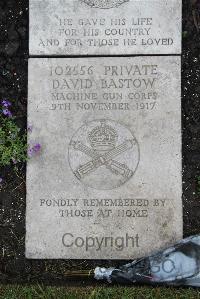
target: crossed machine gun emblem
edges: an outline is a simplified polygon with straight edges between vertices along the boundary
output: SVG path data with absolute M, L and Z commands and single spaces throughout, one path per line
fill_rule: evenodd
M 133 148 L 133 146 L 136 142 L 136 140 L 132 139 L 128 139 L 118 146 L 113 145 L 111 149 L 107 150 L 104 149 L 104 151 L 95 149 L 93 147 L 89 147 L 81 142 L 82 141 L 71 141 L 70 146 L 71 144 L 74 149 L 74 150 L 79 151 L 87 155 L 87 156 L 92 158 L 92 160 L 82 165 L 79 165 L 77 169 L 74 172 L 75 176 L 80 180 L 103 165 L 113 173 L 117 175 L 121 175 L 122 176 L 127 180 L 132 176 L 134 172 L 130 170 L 128 166 L 112 159 L 116 157 Z

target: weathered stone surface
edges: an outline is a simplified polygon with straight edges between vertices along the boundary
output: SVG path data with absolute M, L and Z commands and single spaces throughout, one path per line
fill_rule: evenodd
M 34 127 L 29 136 L 29 143 L 40 142 L 43 150 L 28 162 L 27 173 L 27 212 L 26 257 L 31 258 L 67 258 L 90 259 L 123 259 L 135 258 L 172 243 L 182 237 L 181 168 L 181 112 L 180 89 L 180 57 L 164 57 L 100 58 L 77 58 L 29 59 L 29 84 L 28 123 Z
M 35 55 L 101 55 L 146 54 L 181 54 L 181 0 L 81 0 L 30 0 L 30 54 Z

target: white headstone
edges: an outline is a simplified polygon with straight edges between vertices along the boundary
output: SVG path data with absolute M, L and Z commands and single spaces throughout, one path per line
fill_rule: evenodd
M 96 55 L 153 54 L 181 54 L 181 14 L 182 0 L 30 0 L 30 55 Z
M 29 76 L 28 123 L 34 127 L 29 136 L 29 144 L 41 143 L 42 151 L 29 160 L 27 170 L 27 206 L 26 257 L 31 258 L 121 259 L 137 258 L 174 242 L 182 237 L 181 130 L 181 118 L 180 57 L 78 58 L 29 59 Z

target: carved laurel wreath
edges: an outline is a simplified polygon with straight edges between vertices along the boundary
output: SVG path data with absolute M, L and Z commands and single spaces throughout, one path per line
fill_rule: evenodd
M 117 7 L 126 2 L 129 2 L 129 0 L 80 0 L 83 2 L 92 7 L 97 8 L 106 9 L 110 8 Z

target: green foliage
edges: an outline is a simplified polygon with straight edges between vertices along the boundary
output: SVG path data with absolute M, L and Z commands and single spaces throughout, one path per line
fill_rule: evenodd
M 183 31 L 182 36 L 183 38 L 187 38 L 188 36 L 188 32 L 187 31 Z
M 17 125 L 14 117 L 5 117 L 4 115 L 0 115 L 0 167 L 8 165 L 15 164 L 19 162 L 23 162 L 27 160 L 27 151 L 26 134 L 22 134 L 20 129 Z

